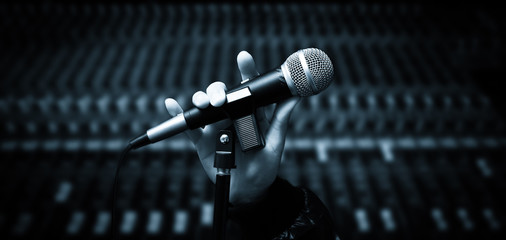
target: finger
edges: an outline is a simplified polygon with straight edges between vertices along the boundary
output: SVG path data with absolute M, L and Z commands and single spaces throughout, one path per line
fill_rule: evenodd
M 170 116 L 173 117 L 179 114 L 183 113 L 183 110 L 177 101 L 171 98 L 167 98 L 165 101 L 165 106 Z M 188 130 L 184 132 L 193 143 L 199 142 L 198 141 L 202 135 L 202 129 L 198 128 L 194 130 Z
M 226 85 L 222 82 L 215 82 L 211 84 L 210 84 L 206 90 L 206 92 L 210 100 L 210 104 L 215 107 L 218 107 L 223 105 L 226 101 L 226 89 L 227 91 Z
M 271 124 L 266 136 L 266 142 L 276 153 L 280 153 L 283 151 L 288 124 L 291 113 L 294 108 L 300 100 L 300 97 L 295 97 L 283 101 L 277 104 L 272 117 Z
M 171 98 L 167 98 L 166 100 L 165 98 L 165 106 L 170 116 L 173 117 L 183 112 L 183 110 L 179 104 L 175 99 Z
M 251 79 L 259 75 L 258 71 L 256 70 L 256 66 L 253 57 L 246 51 L 242 51 L 238 54 L 237 58 L 237 62 L 239 70 L 241 74 L 242 80 Z M 264 108 L 258 108 L 256 111 L 256 118 L 261 128 L 264 132 L 268 130 L 269 123 L 266 117 L 265 110 Z
M 200 109 L 203 109 L 209 106 L 210 100 L 207 94 L 201 91 L 199 91 L 195 93 L 192 98 L 192 101 L 195 106 Z
M 257 71 L 255 63 L 253 58 L 249 53 L 245 51 L 241 51 L 238 55 L 237 58 L 237 62 L 239 70 L 241 74 L 242 80 L 251 79 L 259 75 L 258 71 Z
M 263 134 L 265 134 L 268 130 L 270 124 L 268 120 L 267 119 L 265 111 L 265 107 L 260 107 L 258 108 L 257 109 L 255 115 L 260 128 L 261 129 Z

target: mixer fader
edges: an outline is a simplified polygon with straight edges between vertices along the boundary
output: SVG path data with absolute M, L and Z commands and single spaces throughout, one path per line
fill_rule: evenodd
M 305 186 L 315 192 L 330 210 L 340 237 L 344 239 L 505 239 L 506 209 L 506 130 L 503 105 L 482 84 L 503 78 L 479 77 L 478 71 L 503 68 L 504 48 L 504 22 L 491 6 L 462 6 L 453 7 L 396 2 L 376 3 L 361 2 L 325 3 L 185 4 L 130 2 L 126 3 L 58 2 L 0 4 L 0 134 L 0 235 L 4 239 L 33 239 L 43 237 L 63 239 L 108 239 L 111 225 L 110 206 L 114 171 L 120 152 L 129 139 L 168 118 L 163 102 L 166 97 L 174 97 L 186 107 L 191 106 L 191 94 L 218 80 L 231 86 L 239 80 L 235 57 L 243 49 L 252 54 L 261 73 L 280 65 L 289 54 L 301 48 L 316 47 L 325 51 L 334 62 L 335 82 L 322 93 L 302 100 L 292 114 L 280 175 L 295 185 Z M 122 169 L 118 194 L 118 232 L 123 239 L 207 239 L 212 231 L 213 187 L 199 163 L 192 144 L 180 135 L 132 152 Z

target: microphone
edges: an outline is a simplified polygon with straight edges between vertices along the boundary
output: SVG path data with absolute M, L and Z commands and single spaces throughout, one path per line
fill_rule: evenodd
M 178 134 L 189 129 L 194 129 L 226 119 L 237 119 L 254 113 L 256 108 L 272 104 L 294 96 L 298 96 L 305 97 L 315 95 L 322 91 L 330 85 L 332 81 L 334 72 L 332 63 L 328 56 L 322 50 L 315 48 L 306 48 L 298 51 L 290 55 L 280 67 L 258 76 L 252 79 L 245 80 L 239 85 L 226 92 L 226 103 L 219 107 L 209 106 L 203 110 L 195 107 L 180 114 L 150 129 L 144 134 L 130 141 L 130 145 L 134 149 L 153 143 Z

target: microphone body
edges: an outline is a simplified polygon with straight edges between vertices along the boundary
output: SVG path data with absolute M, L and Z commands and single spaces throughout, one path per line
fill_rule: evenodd
M 227 102 L 220 107 L 209 106 L 204 109 L 199 109 L 195 107 L 183 113 L 189 129 L 194 129 L 228 118 L 234 119 L 246 116 L 253 113 L 255 108 L 264 106 L 275 103 L 281 100 L 289 98 L 293 96 L 288 88 L 284 77 L 279 68 L 247 81 L 240 85 L 235 87 L 227 92 Z M 245 97 L 250 97 L 247 104 L 242 101 L 230 101 L 239 98 L 244 98 Z M 243 95 L 240 91 L 247 88 L 249 90 L 250 96 L 244 96 L 244 94 L 249 94 L 245 90 Z M 232 94 L 237 93 L 237 98 Z M 250 108 L 252 104 L 254 108 Z
M 229 118 L 234 119 L 246 116 L 253 113 L 256 108 L 272 104 L 294 96 L 289 89 L 281 69 L 275 69 L 275 70 L 262 74 L 235 87 L 227 92 L 227 102 L 218 108 L 211 105 L 204 109 L 194 107 L 150 129 L 144 134 L 130 142 L 133 148 L 138 148 L 148 144 L 153 143 L 178 134 L 191 128 L 191 130 Z M 244 89 L 249 89 L 249 96 L 232 96 L 237 93 Z M 237 99 L 239 97 L 249 97 L 248 102 L 240 101 L 228 101 L 231 98 Z
M 144 134 L 130 141 L 130 145 L 135 149 L 164 139 L 175 135 L 190 129 L 194 129 L 226 119 L 237 119 L 254 113 L 256 108 L 266 106 L 294 96 L 309 96 L 320 92 L 330 84 L 333 76 L 333 67 L 329 58 L 324 52 L 318 49 L 304 49 L 294 53 L 278 68 L 258 76 L 252 79 L 243 81 L 241 84 L 227 91 L 225 104 L 219 107 L 209 106 L 205 109 L 201 109 L 194 107 L 150 129 Z

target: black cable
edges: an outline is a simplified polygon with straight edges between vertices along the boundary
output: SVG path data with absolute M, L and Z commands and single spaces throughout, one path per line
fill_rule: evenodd
M 119 160 L 117 164 L 114 178 L 113 189 L 113 194 L 111 210 L 111 231 L 112 239 L 115 240 L 117 236 L 116 235 L 115 227 L 116 225 L 115 221 L 116 207 L 117 193 L 118 183 L 120 168 L 127 156 L 128 152 L 132 149 L 132 145 L 128 144 L 123 151 Z

